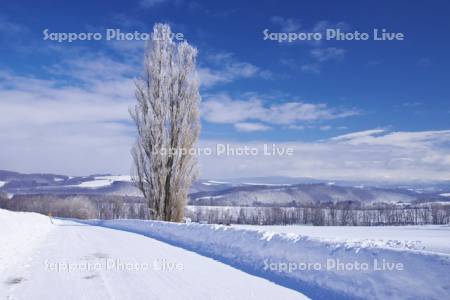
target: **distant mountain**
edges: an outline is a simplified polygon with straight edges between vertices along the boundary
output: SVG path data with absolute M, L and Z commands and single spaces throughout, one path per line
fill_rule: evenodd
M 80 194 L 95 194 L 110 195 L 137 196 L 141 195 L 137 188 L 134 187 L 129 176 L 115 176 L 107 174 L 105 175 L 102 174 L 77 177 L 71 177 L 63 175 L 47 174 L 24 174 L 7 171 L 0 171 L 0 191 L 15 194 L 53 194 L 57 195 Z
M 441 182 L 397 184 L 379 183 L 371 185 L 369 183 L 319 180 L 308 178 L 271 177 L 253 177 L 221 180 L 199 180 L 191 186 L 190 205 L 237 206 L 293 206 L 322 203 L 334 203 L 346 201 L 357 202 L 366 204 L 377 203 L 417 203 L 441 201 L 450 201 L 450 182 Z M 15 172 L 0 170 L 0 192 L 12 195 L 41 194 L 64 195 L 111 195 L 140 197 L 141 193 L 133 184 L 129 176 L 122 176 L 103 174 L 75 177 L 51 174 L 23 174 Z
M 301 184 L 286 186 L 275 186 L 255 185 L 227 187 L 221 190 L 197 192 L 190 195 L 192 205 L 229 206 L 296 206 L 321 203 L 336 203 L 345 201 L 368 204 L 379 203 L 397 203 L 397 204 L 430 202 L 441 201 L 450 201 L 450 197 L 445 197 L 435 193 L 419 193 L 404 189 L 392 189 L 372 187 L 353 187 L 339 186 L 334 184 L 315 183 L 311 184 Z

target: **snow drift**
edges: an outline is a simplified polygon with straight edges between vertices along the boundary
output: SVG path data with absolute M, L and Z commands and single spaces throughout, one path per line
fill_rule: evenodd
M 43 215 L 35 213 L 26 213 L 12 212 L 4 209 L 0 209 L 0 274 L 4 272 L 9 266 L 13 266 L 19 263 L 22 265 L 27 262 L 18 262 L 17 260 L 28 255 L 25 254 L 31 253 L 34 249 L 46 236 L 52 228 L 52 225 L 49 218 Z
M 365 242 L 358 243 L 332 242 L 295 234 L 277 233 L 239 229 L 218 225 L 208 225 L 193 223 L 181 224 L 153 221 L 131 220 L 115 220 L 107 221 L 91 220 L 82 222 L 141 234 L 186 248 L 228 263 L 239 268 L 249 270 L 274 281 L 294 283 L 298 287 L 312 286 L 322 290 L 334 292 L 342 298 L 389 299 L 445 299 L 450 293 L 448 270 L 450 270 L 450 255 L 399 248 L 392 248 L 388 244 Z M 368 269 L 361 269 L 362 265 L 367 265 Z M 317 294 L 308 295 L 317 298 Z M 335 268 L 330 267 L 334 262 Z

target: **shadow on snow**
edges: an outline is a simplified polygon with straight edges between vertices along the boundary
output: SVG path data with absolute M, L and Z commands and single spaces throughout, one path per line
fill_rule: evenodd
M 301 293 L 312 299 L 325 300 L 349 300 L 358 299 L 358 298 L 340 293 L 305 282 L 299 280 L 295 280 L 284 276 L 279 273 L 269 272 L 259 269 L 249 264 L 238 262 L 234 260 L 211 253 L 206 249 L 189 244 L 160 237 L 144 230 L 138 230 L 122 227 L 116 227 L 112 225 L 105 224 L 105 220 L 89 220 L 67 219 L 84 225 L 89 225 L 102 227 L 115 230 L 119 230 L 141 235 L 157 240 L 182 249 L 190 251 L 215 260 L 240 270 L 251 275 L 266 279 L 274 283 Z M 78 226 L 76 225 L 58 225 L 61 226 Z

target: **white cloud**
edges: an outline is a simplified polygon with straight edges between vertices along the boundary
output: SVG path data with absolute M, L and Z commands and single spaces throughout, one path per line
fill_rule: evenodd
M 319 64 L 315 63 L 311 63 L 313 64 L 305 64 L 300 67 L 301 71 L 310 73 L 319 74 L 321 72 Z
M 229 141 L 230 147 L 256 147 L 261 155 L 253 156 L 200 156 L 203 177 L 215 177 L 219 178 L 236 177 L 237 171 L 241 177 L 250 176 L 276 176 L 309 177 L 323 179 L 365 180 L 398 182 L 414 180 L 450 180 L 450 130 L 413 132 L 389 132 L 379 129 L 349 134 L 343 137 L 314 142 L 295 142 L 275 143 L 276 147 L 294 149 L 294 156 L 274 156 L 262 155 L 265 144 L 271 147 L 273 141 L 250 142 L 246 143 Z M 202 146 L 215 147 L 216 143 L 228 143 L 224 141 L 202 141 Z
M 134 93 L 133 77 L 137 66 L 119 62 L 108 57 L 99 55 L 81 56 L 49 68 L 58 79 L 44 79 L 31 76 L 21 76 L 5 71 L 0 71 L 0 142 L 0 168 L 28 172 L 50 172 L 78 175 L 93 173 L 129 173 L 131 162 L 129 150 L 134 140 L 134 128 L 129 124 L 128 107 L 134 104 Z M 450 130 L 409 132 L 393 132 L 378 128 L 342 135 L 322 141 L 306 142 L 294 141 L 276 144 L 280 147 L 291 147 L 295 149 L 293 156 L 200 157 L 203 177 L 266 176 L 270 175 L 291 176 L 300 176 L 335 179 L 405 180 L 420 179 L 450 179 Z M 295 100 L 275 102 L 273 96 L 270 103 L 256 94 L 246 94 L 237 100 L 224 93 L 206 96 L 202 106 L 202 116 L 207 122 L 230 124 L 235 124 L 236 129 L 245 132 L 268 130 L 273 126 L 300 130 L 309 126 L 310 122 L 349 117 L 358 114 L 357 110 L 336 108 L 323 104 L 316 104 Z M 226 68 L 211 69 L 216 84 L 244 77 L 262 76 L 259 68 L 234 61 L 227 53 L 210 58 L 217 63 L 225 61 Z M 271 145 L 273 141 L 241 142 L 230 141 L 230 145 L 239 146 L 250 145 L 262 149 L 264 143 Z M 212 145 L 228 141 L 201 140 L 201 146 Z
M 26 172 L 51 172 L 78 175 L 90 173 L 117 172 L 129 173 L 131 163 L 129 151 L 134 139 L 134 129 L 129 124 L 128 108 L 134 103 L 134 88 L 133 79 L 126 74 L 130 71 L 126 65 L 99 56 L 91 61 L 80 58 L 50 69 L 58 74 L 59 80 L 34 78 L 30 76 L 20 76 L 4 71 L 0 73 L 0 110 L 2 114 L 0 121 L 0 139 L 2 143 L 0 150 L 0 165 L 2 169 L 9 169 Z
M 28 27 L 11 20 L 8 16 L 3 15 L 0 10 L 0 50 L 5 51 L 12 51 L 15 53 L 20 53 L 22 54 L 44 50 L 41 48 L 36 48 L 36 41 L 29 38 L 28 37 L 30 31 Z
M 323 131 L 327 131 L 331 129 L 332 129 L 332 127 L 328 125 L 323 125 L 318 128 Z
M 119 123 L 99 123 L 87 122 L 87 123 L 36 125 L 32 126 L 20 125 L 5 127 L 0 125 L 0 140 L 2 140 L 2 147 L 0 151 L 0 164 L 2 169 L 6 169 L 24 172 L 50 172 L 71 175 L 81 175 L 101 173 L 116 173 L 129 174 L 131 165 L 130 149 L 134 139 L 134 132 L 130 127 Z
M 274 104 L 266 104 L 259 96 L 251 95 L 239 100 L 232 99 L 228 94 L 222 93 L 223 94 L 208 95 L 202 105 L 202 115 L 205 120 L 212 123 L 232 123 L 250 121 L 258 121 L 271 124 L 284 125 L 292 125 L 301 122 L 324 120 L 328 120 L 353 116 L 360 113 L 354 109 L 340 109 L 332 108 L 322 103 L 316 104 L 299 101 L 292 101 Z
M 323 38 L 322 40 L 285 42 L 286 45 L 307 45 L 315 48 L 310 50 L 310 54 L 314 60 L 314 61 L 300 65 L 299 68 L 302 72 L 316 74 L 316 75 L 321 73 L 321 68 L 324 63 L 331 61 L 341 61 L 344 57 L 346 53 L 345 49 L 333 47 L 325 47 Z M 310 28 L 302 28 L 298 19 L 286 18 L 278 16 L 275 16 L 270 19 L 272 23 L 280 26 L 280 31 L 288 33 L 290 32 L 319 33 L 325 37 L 327 29 L 338 29 L 345 33 L 350 26 L 344 22 L 332 23 L 325 21 L 319 21 Z M 283 59 L 282 63 L 287 65 L 293 69 L 293 63 L 287 59 Z
M 217 69 L 206 67 L 199 67 L 198 72 L 201 84 L 204 87 L 210 87 L 222 83 L 228 83 L 233 81 L 239 78 L 249 78 L 255 76 L 259 72 L 259 68 L 251 64 L 247 63 L 233 63 L 235 64 L 225 65 L 222 69 Z
M 316 48 L 311 50 L 311 55 L 320 62 L 323 62 L 331 60 L 339 60 L 343 59 L 346 50 L 334 47 L 329 47 L 327 48 Z
M 291 18 L 286 18 L 278 16 L 274 16 L 270 18 L 271 22 L 275 24 L 280 25 L 281 29 L 281 31 L 286 32 L 295 32 L 299 30 L 301 28 L 300 23 L 299 21 Z
M 349 30 L 350 26 L 350 25 L 344 22 L 331 23 L 331 22 L 324 20 L 317 22 L 313 27 L 311 31 L 314 32 L 318 32 L 324 34 L 325 34 L 327 29 L 339 29 L 342 31 L 340 32 L 345 32 Z
M 303 125 L 290 125 L 286 127 L 287 129 L 296 130 L 303 130 L 307 127 Z
M 123 74 L 127 74 L 123 66 L 116 66 L 118 77 L 75 86 L 56 81 L 14 75 L 3 71 L 0 87 L 0 110 L 2 114 L 0 121 L 0 164 L 1 168 L 27 172 L 51 172 L 78 175 L 93 173 L 129 173 L 131 162 L 129 150 L 134 140 L 134 128 L 126 123 L 128 118 L 127 108 L 134 103 L 132 80 Z M 294 147 L 294 156 L 200 156 L 202 177 L 221 177 L 252 176 L 301 176 L 330 179 L 389 180 L 398 181 L 415 180 L 450 179 L 450 130 L 411 132 L 390 132 L 385 129 L 376 129 L 351 133 L 320 141 L 310 142 L 295 141 L 275 144 L 279 147 Z M 355 113 L 333 109 L 325 105 L 297 102 L 274 104 L 266 104 L 253 94 L 241 100 L 235 100 L 224 94 L 219 94 L 205 102 L 203 118 L 219 123 L 236 123 L 236 128 L 245 131 L 269 130 L 271 124 L 301 129 L 304 125 L 294 123 L 304 120 L 317 120 L 348 116 Z M 229 145 L 237 147 L 249 146 L 256 147 L 262 152 L 264 143 L 271 145 L 273 141 L 243 142 L 231 141 Z M 201 140 L 201 146 L 211 146 L 228 141 Z M 88 69 L 78 73 L 88 75 L 95 70 Z
M 346 52 L 344 49 L 332 47 L 326 48 L 315 48 L 310 51 L 311 56 L 317 61 L 315 62 L 301 65 L 300 70 L 304 72 L 316 74 L 320 74 L 322 65 L 327 62 L 332 61 L 341 61 L 344 57 Z
M 3 34 L 11 36 L 12 35 L 27 32 L 28 28 L 18 23 L 13 22 L 9 20 L 6 16 L 2 15 L 0 15 L 0 30 Z
M 271 127 L 263 124 L 259 123 L 241 122 L 243 123 L 238 123 L 234 124 L 234 126 L 238 131 L 245 132 L 251 132 L 262 131 L 266 131 L 271 129 Z
M 91 81 L 90 83 L 82 82 L 77 85 L 68 85 L 59 81 L 38 79 L 30 77 L 18 76 L 4 72 L 0 74 L 1 81 L 0 86 L 0 109 L 3 115 L 0 122 L 3 126 L 21 124 L 38 125 L 82 122 L 112 122 L 128 120 L 127 109 L 133 101 L 134 84 L 131 78 L 122 77 L 109 78 L 108 74 L 116 66 L 102 67 L 96 62 L 97 70 L 108 69 L 102 78 L 96 74 L 95 68 L 88 67 L 80 72 L 71 75 L 79 76 Z M 120 64 L 115 74 L 120 74 Z
M 370 129 L 372 130 L 367 130 L 363 131 L 355 132 L 334 137 L 330 140 L 337 141 L 348 141 L 355 140 L 363 138 L 376 136 L 377 134 L 381 134 L 385 132 L 385 130 L 383 129 Z
M 427 147 L 433 144 L 444 144 L 450 142 L 450 130 L 430 131 L 408 132 L 388 132 L 384 129 L 375 129 L 338 136 L 331 140 L 343 142 L 354 145 L 370 145 L 374 146 L 381 145 L 410 147 L 412 148 Z
M 252 64 L 235 60 L 231 53 L 218 53 L 216 54 L 207 56 L 206 61 L 208 66 L 202 65 L 198 68 L 198 72 L 201 84 L 204 87 L 209 87 L 223 83 L 228 83 L 240 78 L 248 78 L 257 77 L 265 79 L 269 78 L 271 76 L 270 72 L 263 70 Z

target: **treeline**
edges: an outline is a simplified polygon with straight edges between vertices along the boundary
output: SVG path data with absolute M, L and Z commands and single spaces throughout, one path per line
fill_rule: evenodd
M 336 204 L 330 203 L 323 203 L 318 206 L 311 205 L 302 207 L 249 207 L 227 206 L 186 206 L 185 216 L 195 222 L 218 224 L 288 225 L 295 224 L 308 224 L 320 226 L 362 226 L 395 225 L 450 224 L 450 206 L 438 203 L 432 203 L 402 206 L 386 204 L 364 206 L 359 203 L 349 202 L 341 202 Z M 36 212 L 57 217 L 87 219 L 148 219 L 149 212 L 143 198 L 137 197 L 94 195 L 15 195 L 11 200 L 0 194 L 0 208 L 18 211 Z
M 386 206 L 372 207 L 362 207 L 354 208 L 344 205 L 337 205 L 330 207 L 231 207 L 205 206 L 187 206 L 186 216 L 195 222 L 199 222 L 224 224 L 279 225 L 306 224 L 320 226 L 368 226 L 391 225 L 411 225 L 434 224 L 450 224 L 450 205 L 430 204 L 425 206 L 407 207 Z
M 11 199 L 0 197 L 0 208 L 16 211 L 36 212 L 48 215 L 51 214 L 56 217 L 87 219 L 117 219 L 121 218 L 128 219 L 148 219 L 148 210 L 140 197 L 109 196 L 95 195 L 40 195 L 16 195 Z

